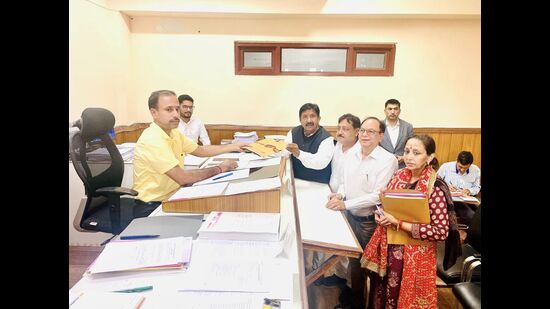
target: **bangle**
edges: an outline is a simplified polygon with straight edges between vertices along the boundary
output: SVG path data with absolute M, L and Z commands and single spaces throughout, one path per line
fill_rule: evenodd
M 398 220 L 396 227 L 396 231 L 399 231 L 401 227 L 402 222 L 403 221 L 398 219 L 397 222 Z
M 215 167 L 219 169 L 219 173 L 218 174 L 223 172 L 222 168 L 220 166 L 216 165 Z

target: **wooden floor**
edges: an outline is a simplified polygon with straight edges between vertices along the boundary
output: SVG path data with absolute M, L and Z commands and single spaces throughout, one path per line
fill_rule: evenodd
M 92 246 L 69 246 L 69 289 L 78 282 L 87 268 L 101 252 L 104 247 Z M 308 293 L 310 308 L 321 309 L 332 309 L 337 303 L 339 293 L 339 289 L 335 287 L 316 286 L 312 284 L 308 289 Z M 458 303 L 451 290 L 449 287 L 438 288 L 438 309 L 454 309 L 458 308 Z

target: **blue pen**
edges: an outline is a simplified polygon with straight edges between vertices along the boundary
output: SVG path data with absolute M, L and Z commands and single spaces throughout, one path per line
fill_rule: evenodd
M 379 212 L 380 216 L 385 216 L 383 211 L 382 210 L 382 209 L 379 204 L 377 204 L 375 205 L 377 209 Z
M 133 293 L 146 291 L 154 289 L 153 288 L 153 286 L 145 286 L 143 287 L 139 287 L 128 289 L 114 291 L 112 292 L 123 293 Z
M 225 177 L 233 175 L 232 171 L 231 173 L 227 173 L 227 174 L 220 176 L 217 177 L 212 179 L 212 181 L 218 180 Z
M 128 235 L 126 236 L 120 236 L 120 239 L 123 240 L 137 239 L 141 239 L 156 238 L 160 236 L 161 235 Z

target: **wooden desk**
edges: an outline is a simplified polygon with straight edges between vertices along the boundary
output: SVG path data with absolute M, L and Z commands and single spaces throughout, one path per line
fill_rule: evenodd
M 349 224 L 343 212 L 331 210 L 325 207 L 328 197 L 331 192 L 327 184 L 295 179 L 296 194 L 303 245 L 304 249 L 307 249 L 333 255 L 323 265 L 307 275 L 306 280 L 306 285 L 310 284 L 318 278 L 327 270 L 345 256 L 354 258 L 358 258 L 362 254 L 362 249 Z
M 223 195 L 189 199 L 185 199 L 170 201 L 166 200 L 162 202 L 162 208 L 164 212 L 180 212 L 203 213 L 210 213 L 211 211 L 256 212 L 280 213 L 280 206 L 281 187 L 276 189 L 244 193 L 233 195 Z M 287 158 L 282 157 L 280 165 L 269 166 L 256 169 L 252 169 L 249 177 L 245 179 L 238 179 L 229 182 L 241 182 L 245 181 L 269 178 L 277 175 L 283 180 L 287 169 Z
M 151 271 L 131 272 L 115 274 L 105 274 L 93 277 L 87 276 L 78 281 L 69 291 L 70 295 L 88 291 L 110 291 L 121 285 L 137 284 L 141 286 L 152 285 L 155 289 L 143 293 L 145 300 L 141 308 L 185 308 L 185 301 L 189 292 L 178 292 L 179 284 L 188 278 L 188 272 L 177 270 L 169 271 Z M 303 263 L 303 252 L 301 235 L 292 178 L 291 165 L 285 165 L 286 170 L 283 179 L 280 200 L 281 230 L 285 237 L 283 254 L 279 254 L 277 258 L 283 264 L 288 263 L 290 274 L 288 281 L 280 282 L 282 288 L 292 287 L 292 300 L 283 302 L 286 308 L 301 309 L 309 308 L 308 304 Z M 160 207 L 150 215 L 152 216 L 173 215 L 189 215 L 186 213 L 165 213 Z M 223 293 L 215 292 L 199 292 L 210 295 L 213 301 L 223 297 Z M 193 257 L 189 267 L 193 267 Z M 261 304 L 257 307 L 261 309 Z

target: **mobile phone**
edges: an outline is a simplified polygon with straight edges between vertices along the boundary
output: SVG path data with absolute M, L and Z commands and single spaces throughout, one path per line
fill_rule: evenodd
M 379 204 L 377 204 L 375 205 L 377 209 L 380 216 L 384 216 L 384 213 L 382 209 Z

